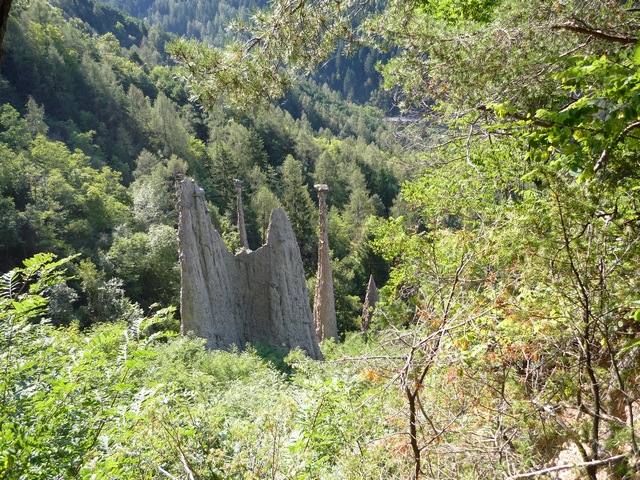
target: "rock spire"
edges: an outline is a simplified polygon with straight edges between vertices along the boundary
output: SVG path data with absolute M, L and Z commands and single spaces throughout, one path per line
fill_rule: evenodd
M 379 299 L 379 295 L 376 284 L 374 280 L 373 275 L 371 273 L 369 280 L 366 293 L 364 302 L 362 315 L 361 319 L 361 323 L 362 331 L 366 332 L 370 326 L 374 308 Z
M 248 342 L 266 344 L 272 347 L 291 349 L 299 346 L 315 359 L 322 358 L 314 329 L 301 256 L 291 225 L 281 208 L 272 211 L 265 245 L 253 252 L 244 251 L 235 256 L 228 251 L 220 235 L 213 227 L 205 204 L 204 191 L 191 179 L 185 179 L 182 183 L 179 205 L 180 216 L 179 227 L 181 277 L 181 333 L 191 331 L 207 340 L 207 347 L 214 349 L 224 349 L 234 345 L 242 347 Z
M 319 341 L 323 341 L 330 338 L 338 339 L 338 335 L 332 272 L 328 237 L 327 222 L 327 209 L 326 198 L 329 187 L 325 184 L 316 184 L 314 186 L 318 192 L 319 210 L 319 231 L 318 254 L 318 266 L 314 299 L 314 308 L 313 315 L 317 336 Z

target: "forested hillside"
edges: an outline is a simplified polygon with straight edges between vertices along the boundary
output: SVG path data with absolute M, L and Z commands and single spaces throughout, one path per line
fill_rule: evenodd
M 388 2 L 277 0 L 268 4 L 152 2 L 118 5 L 150 23 L 89 0 L 28 0 L 12 5 L 0 83 L 0 265 L 5 272 L 0 282 L 0 471 L 5 478 L 347 478 L 493 478 L 636 479 L 639 473 L 640 284 L 639 144 L 640 108 L 640 8 L 632 1 L 429 0 Z M 231 250 L 238 249 L 233 178 L 242 179 L 250 246 L 256 249 L 264 237 L 268 212 L 279 204 L 287 211 L 299 242 L 309 286 L 315 282 L 317 234 L 314 182 L 329 184 L 329 233 L 341 341 L 323 343 L 324 362 L 310 361 L 301 351 L 283 352 L 257 345 L 240 350 L 207 352 L 202 341 L 188 334 L 179 338 L 176 185 L 187 174 L 205 188 L 214 224 Z M 348 100 L 368 101 L 374 63 L 385 87 L 411 122 L 385 122 L 383 111 Z M 371 273 L 381 288 L 370 327 L 364 332 L 359 320 L 364 289 Z M 336 52 L 353 51 L 367 75 L 347 81 L 348 68 Z M 225 22 L 242 16 L 236 40 L 220 36 Z M 303 81 L 328 61 L 335 71 Z
M 211 45 L 222 47 L 236 39 L 246 40 L 243 30 L 245 22 L 269 4 L 264 0 L 216 0 L 208 2 L 200 1 L 196 2 L 107 0 L 108 3 L 152 24 L 161 27 L 164 31 L 199 40 Z M 365 46 L 353 46 L 341 41 L 335 47 L 332 56 L 320 64 L 312 66 L 314 81 L 341 93 L 345 99 L 363 104 L 370 104 L 390 111 L 394 106 L 390 98 L 380 87 L 381 76 L 376 69 L 377 63 L 390 57 L 387 53 Z M 364 10 L 371 10 L 376 7 L 363 3 Z
M 227 29 L 232 22 L 239 20 L 245 20 L 259 9 L 266 7 L 268 2 L 264 0 L 246 0 L 183 2 L 144 0 L 135 1 L 129 0 L 112 0 L 107 3 L 149 23 L 161 26 L 165 31 L 192 38 L 197 38 L 217 46 L 224 46 L 227 40 Z
M 341 273 L 346 292 L 340 301 L 349 328 L 354 328 L 367 277 L 373 267 L 384 275 L 384 262 L 376 257 L 374 267 L 366 263 L 373 257 L 364 245 L 366 219 L 371 215 L 387 215 L 399 186 L 389 162 L 390 153 L 379 148 L 390 139 L 378 110 L 351 106 L 336 94 L 311 84 L 300 84 L 284 104 L 248 117 L 219 109 L 206 113 L 189 101 L 185 86 L 177 80 L 163 47 L 169 36 L 103 5 L 86 2 L 57 2 L 58 7 L 39 0 L 15 7 L 5 45 L 2 86 L 2 190 L 3 198 L 2 265 L 5 270 L 37 252 L 46 251 L 62 256 L 83 253 L 78 272 L 83 284 L 75 286 L 79 299 L 81 324 L 109 319 L 109 307 L 90 303 L 111 301 L 94 299 L 104 283 L 110 286 L 112 296 L 124 295 L 144 309 L 155 303 L 177 306 L 178 287 L 175 198 L 175 183 L 185 175 L 196 176 L 213 205 L 214 220 L 226 236 L 233 251 L 238 245 L 234 236 L 235 212 L 234 178 L 244 179 L 250 242 L 252 247 L 260 246 L 270 210 L 280 204 L 289 212 L 298 236 L 310 276 L 314 273 L 316 241 L 312 184 L 319 181 L 332 183 L 331 205 L 336 214 L 332 227 L 337 262 L 349 256 Z M 363 251 L 358 259 L 348 254 Z

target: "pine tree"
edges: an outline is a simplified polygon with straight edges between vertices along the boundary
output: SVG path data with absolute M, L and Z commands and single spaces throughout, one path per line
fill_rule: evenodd
M 0 3 L 0 61 L 2 60 L 3 52 L 2 44 L 6 30 L 8 25 L 8 21 L 10 9 L 12 4 L 12 0 L 2 0 Z
M 36 101 L 29 95 L 27 105 L 27 113 L 25 116 L 25 120 L 27 124 L 27 129 L 34 137 L 38 134 L 46 135 L 49 128 L 44 121 L 45 115 L 45 110 L 43 105 L 38 105 Z
M 314 205 L 305 182 L 302 166 L 293 156 L 288 154 L 282 167 L 282 181 L 284 189 L 282 197 L 282 203 L 285 211 L 288 216 L 294 231 L 304 258 L 308 258 L 315 248 L 316 241 L 314 228 L 315 222 L 315 212 Z
M 263 186 L 253 195 L 251 204 L 258 218 L 259 227 L 262 245 L 266 240 L 266 235 L 272 210 L 279 207 L 279 201 L 276 195 L 271 192 L 267 187 Z

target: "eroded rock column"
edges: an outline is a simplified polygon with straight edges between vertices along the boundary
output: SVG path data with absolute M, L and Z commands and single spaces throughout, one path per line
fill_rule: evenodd
M 237 225 L 241 246 L 248 251 L 249 247 L 248 240 L 246 230 L 244 216 L 244 212 L 242 200 L 242 181 L 234 178 L 234 183 L 236 191 L 237 201 Z
M 326 198 L 329 187 L 325 184 L 318 184 L 314 186 L 318 192 L 319 210 L 319 232 L 318 255 L 318 267 L 315 292 L 314 297 L 314 309 L 313 314 L 317 337 L 320 342 L 330 338 L 338 339 L 338 337 L 333 280 L 328 237 L 327 220 L 327 209 Z
M 295 235 L 287 217 L 281 207 L 272 211 L 265 245 L 253 252 L 241 252 L 235 257 L 238 270 L 238 299 L 244 306 L 244 334 L 247 341 L 253 343 L 265 343 L 273 347 L 291 349 L 301 346 L 313 359 L 323 359 L 314 330 L 313 317 L 309 302 L 309 293 L 305 280 L 302 259 Z
M 379 299 L 379 294 L 374 280 L 373 275 L 370 275 L 364 302 L 362 315 L 361 319 L 361 323 L 362 331 L 366 332 L 370 326 L 374 308 Z
M 227 348 L 231 344 L 241 345 L 242 341 L 241 332 L 236 319 L 241 315 L 240 306 L 235 303 L 235 270 L 234 257 L 227 249 L 219 233 L 213 228 L 205 201 L 204 190 L 198 186 L 194 180 L 186 179 L 182 183 L 179 205 L 179 231 L 181 278 L 180 306 L 181 310 L 181 333 L 185 334 L 190 331 L 206 339 L 208 348 L 215 349 Z

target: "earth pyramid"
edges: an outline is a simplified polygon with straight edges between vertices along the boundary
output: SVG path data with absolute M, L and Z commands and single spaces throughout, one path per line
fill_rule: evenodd
M 247 342 L 290 350 L 300 346 L 312 359 L 322 359 L 313 321 L 300 251 L 291 224 L 282 209 L 276 209 L 271 213 L 266 243 L 256 251 L 244 250 L 235 255 L 228 251 L 220 235 L 212 225 L 202 189 L 191 178 L 182 181 L 179 204 L 179 227 L 181 282 L 181 334 L 191 331 L 205 339 L 210 349 L 226 349 L 233 345 L 243 347 Z

